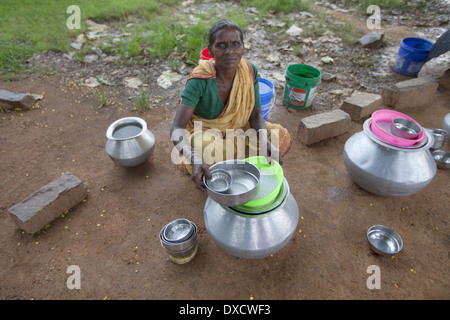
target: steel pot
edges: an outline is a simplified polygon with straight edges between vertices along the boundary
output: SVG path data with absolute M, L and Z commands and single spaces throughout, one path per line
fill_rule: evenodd
M 364 130 L 355 134 L 349 138 L 345 144 L 343 153 L 344 163 L 350 176 L 355 183 L 367 191 L 377 195 L 394 197 L 411 195 L 417 192 L 429 184 L 435 175 L 437 170 L 436 164 L 429 150 L 434 142 L 433 136 L 428 132 L 426 132 L 426 139 L 420 145 L 413 147 L 397 147 L 384 142 L 376 137 L 370 130 L 370 118 L 364 122 Z
M 141 164 L 147 161 L 153 152 L 155 143 L 155 136 L 151 131 L 147 129 L 147 124 L 143 119 L 136 117 L 127 117 L 118 120 L 112 123 L 107 130 L 106 134 L 107 140 L 105 148 L 107 153 L 115 163 L 125 167 L 133 167 Z
M 204 214 L 205 226 L 209 234 L 215 243 L 222 249 L 235 256 L 243 258 L 263 258 L 275 253 L 284 247 L 291 239 L 296 229 L 299 218 L 299 210 L 296 201 L 289 191 L 289 187 L 285 178 L 284 180 L 283 187 L 279 195 L 272 205 L 259 212 L 254 211 L 250 212 L 242 212 L 235 208 L 219 204 L 209 197 L 206 201 L 204 209 Z
M 444 117 L 442 124 L 442 129 L 446 131 L 448 136 L 450 137 L 450 113 L 447 113 Z M 450 142 L 450 138 L 446 140 L 449 142 Z

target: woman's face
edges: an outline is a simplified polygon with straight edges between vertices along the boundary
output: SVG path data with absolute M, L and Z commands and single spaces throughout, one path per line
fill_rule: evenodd
M 244 46 L 241 40 L 239 31 L 232 27 L 228 27 L 218 31 L 215 35 L 215 40 L 213 44 L 208 47 L 211 57 L 215 57 L 215 62 L 217 67 L 230 68 L 237 67 L 244 53 Z

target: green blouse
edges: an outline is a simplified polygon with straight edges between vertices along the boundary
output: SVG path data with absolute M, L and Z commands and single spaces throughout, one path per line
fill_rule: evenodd
M 206 119 L 214 119 L 219 115 L 225 106 L 219 98 L 216 78 L 208 79 L 199 79 L 193 78 L 186 82 L 185 88 L 181 94 L 181 103 L 195 107 L 194 113 L 199 116 Z M 261 103 L 259 89 L 259 78 L 257 70 L 255 66 L 251 63 L 255 77 L 254 89 L 255 93 L 255 101 L 254 108 L 261 107 Z

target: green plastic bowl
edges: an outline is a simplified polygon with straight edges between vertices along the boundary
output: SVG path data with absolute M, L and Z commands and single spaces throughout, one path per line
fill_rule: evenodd
M 255 165 L 261 172 L 258 192 L 256 194 L 254 198 L 240 207 L 245 208 L 254 208 L 266 206 L 266 205 L 271 203 L 276 198 L 279 193 L 280 189 L 282 185 L 284 176 L 282 167 L 278 162 L 273 159 L 271 164 L 267 161 L 266 157 L 262 156 L 255 156 L 244 159 L 246 161 Z

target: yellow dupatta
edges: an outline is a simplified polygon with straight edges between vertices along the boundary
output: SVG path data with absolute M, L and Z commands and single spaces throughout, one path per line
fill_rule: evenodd
M 246 61 L 243 57 L 237 67 L 236 73 L 228 100 L 221 113 L 215 119 L 206 119 L 194 114 L 192 116 L 186 127 L 187 138 L 195 152 L 202 157 L 206 164 L 211 165 L 217 162 L 228 159 L 241 159 L 248 156 L 251 148 L 252 153 L 256 155 L 256 151 L 259 147 L 257 141 L 250 143 L 249 138 L 244 136 L 244 130 L 250 128 L 249 120 L 255 103 L 254 78 L 253 68 L 247 60 Z M 281 152 L 283 156 L 290 148 L 292 141 L 288 131 L 278 124 L 274 124 L 266 122 L 270 141 L 277 141 L 276 145 L 278 146 L 278 141 L 283 142 Z M 186 81 L 192 78 L 209 79 L 216 77 L 216 72 L 213 59 L 208 60 L 200 60 L 199 65 L 195 68 Z M 182 159 L 189 173 L 191 173 L 192 168 L 188 159 Z M 197 126 L 200 122 L 201 126 L 197 131 Z M 242 147 L 244 141 L 245 147 L 244 151 Z M 227 138 L 224 137 L 228 130 Z

